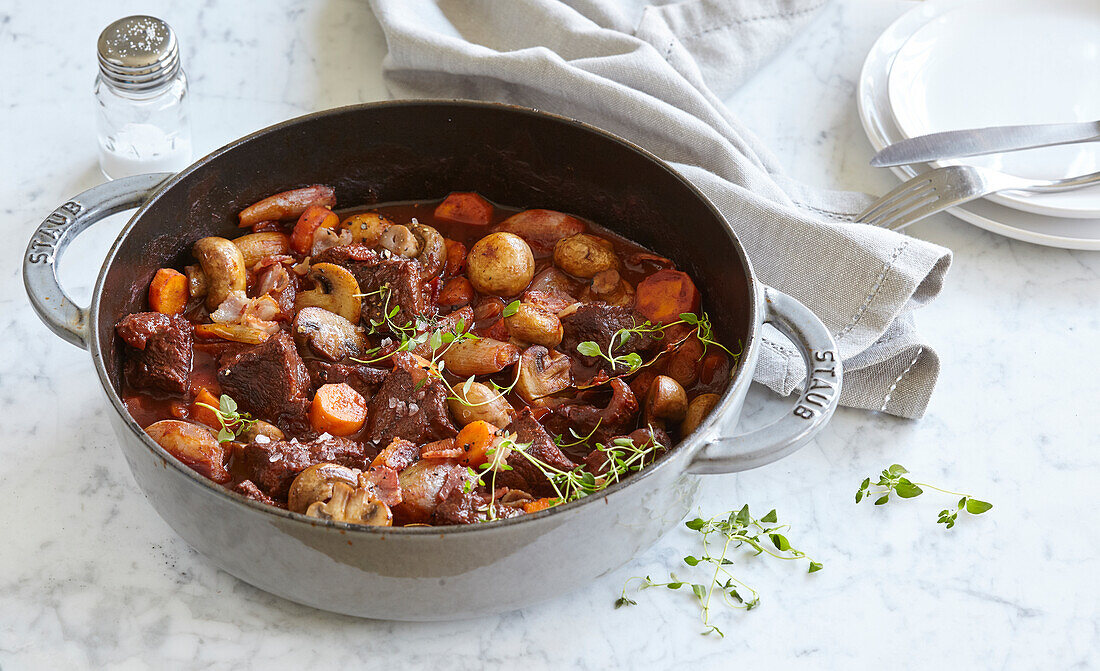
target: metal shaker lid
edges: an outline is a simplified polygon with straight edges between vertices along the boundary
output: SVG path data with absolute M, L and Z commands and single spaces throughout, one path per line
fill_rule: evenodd
M 136 15 L 120 19 L 109 25 L 100 35 L 97 46 L 100 72 L 111 84 L 119 88 L 134 91 L 148 91 L 159 87 L 173 78 L 180 68 L 179 48 L 175 33 L 168 24 L 159 18 L 143 15 Z

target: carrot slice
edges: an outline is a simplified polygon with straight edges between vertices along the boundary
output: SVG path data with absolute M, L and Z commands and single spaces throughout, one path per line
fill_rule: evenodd
M 313 246 L 314 234 L 318 228 L 336 229 L 339 225 L 339 217 L 328 208 L 316 205 L 310 205 L 300 216 L 291 235 L 291 248 L 302 254 L 308 254 Z
M 189 297 L 188 282 L 186 276 L 176 270 L 167 268 L 160 268 L 155 274 L 150 284 L 148 298 L 151 309 L 159 313 L 171 315 L 181 314 Z
M 444 243 L 446 251 L 446 266 L 445 274 L 452 277 L 461 273 L 466 264 L 467 248 L 463 243 L 445 238 Z
M 553 504 L 552 499 L 546 497 L 523 503 L 523 509 L 525 513 L 533 513 L 550 508 Z
M 700 294 L 688 274 L 676 270 L 662 269 L 643 279 L 636 287 L 636 302 L 635 309 L 655 324 L 668 324 L 678 321 L 680 313 L 697 313 L 700 303 Z
M 347 436 L 355 433 L 362 428 L 367 418 L 367 404 L 365 398 L 346 383 L 322 385 L 315 394 L 310 407 L 309 416 L 310 422 L 315 430 L 337 436 Z
M 471 192 L 456 192 L 449 195 L 438 205 L 434 213 L 436 218 L 455 222 L 476 225 L 486 225 L 490 223 L 493 209 L 492 205 L 478 194 Z
M 488 461 L 488 450 L 497 437 L 498 427 L 482 420 L 477 420 L 465 426 L 458 434 L 455 439 L 455 447 L 461 449 L 460 464 L 476 467 Z
M 200 404 L 206 404 L 215 408 L 219 408 L 219 399 L 212 394 L 207 388 L 201 387 L 196 395 L 189 409 L 189 417 L 203 424 L 215 429 L 219 429 L 221 425 L 216 412 Z

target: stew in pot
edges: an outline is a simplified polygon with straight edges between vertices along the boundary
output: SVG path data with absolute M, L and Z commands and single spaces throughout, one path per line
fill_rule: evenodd
M 239 212 L 242 236 L 201 238 L 192 246 L 193 265 L 157 270 L 148 289 L 148 311 L 126 315 L 115 327 L 124 345 L 124 400 L 132 416 L 158 444 L 194 471 L 251 499 L 314 517 L 364 525 L 439 525 L 476 523 L 532 513 L 597 492 L 647 466 L 701 423 L 729 382 L 738 357 L 714 338 L 695 283 L 672 262 L 583 219 L 557 211 L 500 207 L 473 193 L 453 193 L 441 201 L 407 202 L 337 211 L 334 189 L 318 185 L 275 194 Z

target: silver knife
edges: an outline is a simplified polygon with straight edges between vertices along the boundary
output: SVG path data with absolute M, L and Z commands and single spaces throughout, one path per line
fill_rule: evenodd
M 877 153 L 870 162 L 873 167 L 885 167 L 929 162 L 942 159 L 981 155 L 1055 145 L 1079 143 L 1100 140 L 1100 120 L 1087 122 L 992 127 L 936 133 L 903 140 L 888 146 Z

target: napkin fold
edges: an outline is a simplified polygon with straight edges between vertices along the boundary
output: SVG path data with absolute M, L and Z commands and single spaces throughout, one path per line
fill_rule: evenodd
M 825 0 L 689 0 L 655 7 L 636 0 L 370 0 L 385 34 L 389 51 L 383 65 L 389 91 L 394 98 L 464 98 L 519 104 L 579 119 L 626 138 L 668 161 L 711 199 L 735 229 L 762 281 L 801 300 L 820 317 L 835 337 L 846 369 L 841 404 L 912 418 L 922 416 L 938 376 L 940 359 L 916 331 L 911 313 L 938 296 L 951 259 L 950 251 L 934 244 L 850 221 L 871 200 L 863 194 L 815 189 L 784 176 L 778 162 L 721 102 L 825 4 Z M 755 380 L 787 396 L 806 378 L 804 364 L 791 343 L 768 326 Z

